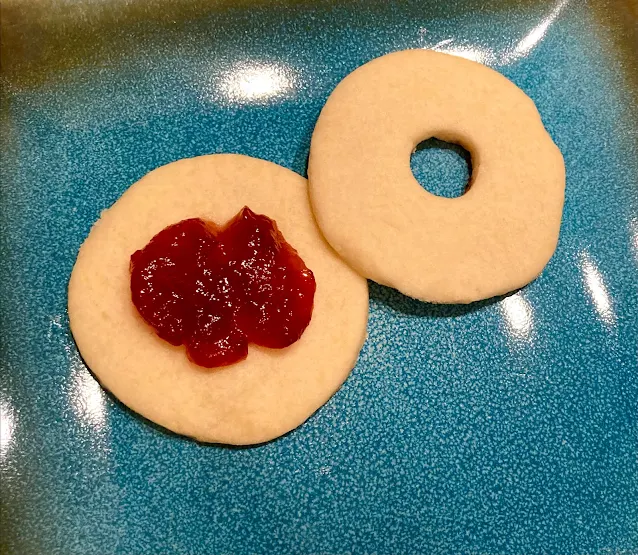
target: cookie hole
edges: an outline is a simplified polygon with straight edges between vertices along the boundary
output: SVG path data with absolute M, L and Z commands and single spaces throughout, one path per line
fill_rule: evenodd
M 443 141 L 433 137 L 418 144 L 410 159 L 410 165 L 413 176 L 425 190 L 435 195 L 448 198 L 456 198 L 462 196 L 469 188 L 472 171 L 472 165 L 470 153 L 460 145 Z

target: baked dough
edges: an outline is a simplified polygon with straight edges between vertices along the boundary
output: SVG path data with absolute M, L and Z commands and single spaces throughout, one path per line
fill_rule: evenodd
M 537 276 L 551 257 L 558 241 L 564 196 L 565 172 L 562 155 L 545 129 L 533 101 L 513 83 L 492 69 L 459 57 L 426 50 L 408 50 L 385 55 L 358 68 L 339 83 L 324 106 L 312 136 L 308 171 L 311 201 L 315 217 L 328 242 L 355 270 L 379 283 L 390 286 L 414 298 L 437 303 L 467 303 L 519 289 Z M 440 198 L 424 190 L 411 173 L 410 156 L 419 142 L 431 137 L 463 145 L 472 155 L 473 170 L 470 189 L 460 198 Z
M 130 408 L 167 429 L 208 442 L 244 445 L 268 441 L 298 426 L 330 398 L 347 377 L 355 363 L 365 337 L 368 313 L 367 281 L 348 267 L 327 245 L 316 226 L 308 203 L 306 179 L 271 162 L 240 155 L 211 155 L 178 161 L 156 169 L 128 189 L 94 226 L 80 250 L 69 284 L 69 314 L 71 329 L 82 356 L 102 385 Z M 182 347 L 174 347 L 159 338 L 138 314 L 131 301 L 129 265 L 130 256 L 166 226 L 187 218 L 200 217 L 224 224 L 245 205 L 274 219 L 284 236 L 314 273 L 317 285 L 312 320 L 300 339 L 287 349 L 271 350 L 250 345 L 248 359 L 228 367 L 208 371 L 189 362 Z

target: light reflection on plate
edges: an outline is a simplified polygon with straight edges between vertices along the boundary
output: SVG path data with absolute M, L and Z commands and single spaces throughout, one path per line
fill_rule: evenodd
M 97 430 L 105 429 L 106 417 L 106 401 L 104 392 L 96 380 L 92 377 L 83 364 L 77 352 L 71 354 L 70 368 L 71 372 L 67 393 L 70 401 L 70 405 L 81 423 Z
M 616 319 L 615 313 L 609 293 L 604 281 L 603 277 L 596 264 L 588 253 L 584 251 L 579 254 L 579 262 L 584 284 L 596 311 L 603 322 L 608 325 L 613 325 Z
M 531 305 L 520 291 L 515 294 L 505 298 L 501 303 L 501 309 L 509 332 L 509 336 L 518 339 L 526 340 L 530 339 L 533 328 L 533 310 Z
M 4 463 L 7 460 L 9 452 L 14 443 L 14 438 L 16 426 L 16 414 L 9 397 L 0 398 L 0 464 Z
M 543 19 L 539 24 L 530 30 L 530 32 L 523 37 L 510 52 L 505 52 L 501 57 L 499 61 L 499 65 L 505 65 L 516 61 L 528 55 L 541 41 L 545 36 L 549 28 L 557 19 L 563 10 L 571 0 L 558 0 L 549 15 Z
M 510 49 L 504 49 L 501 53 L 489 47 L 472 44 L 462 41 L 456 41 L 452 38 L 445 39 L 433 45 L 425 45 L 424 48 L 462 57 L 489 66 L 503 66 L 511 64 L 529 55 L 532 50 L 543 40 L 551 25 L 555 22 L 571 0 L 558 0 L 548 15 L 544 18 Z M 428 30 L 422 29 L 420 34 L 425 35 Z
M 208 93 L 209 99 L 215 99 L 220 92 L 226 100 L 235 103 L 259 103 L 289 94 L 295 89 L 298 79 L 296 73 L 291 67 L 279 64 L 245 61 L 235 65 L 228 70 L 224 71 Z

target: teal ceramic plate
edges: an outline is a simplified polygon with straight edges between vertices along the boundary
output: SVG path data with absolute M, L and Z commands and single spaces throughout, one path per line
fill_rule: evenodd
M 317 2 L 82 0 L 7 0 L 2 7 L 2 190 L 1 239 L 2 369 L 0 377 L 2 524 L 0 544 L 3 554 L 107 555 L 319 553 L 580 555 L 638 553 L 638 209 L 636 5 L 634 1 L 483 1 Z M 65 288 L 78 248 L 102 210 L 148 170 L 177 159 L 211 152 L 237 152 L 264 158 L 304 174 L 312 128 L 329 92 L 352 69 L 380 54 L 407 48 L 434 48 L 478 60 L 507 75 L 534 99 L 547 127 L 564 154 L 567 170 L 566 204 L 559 248 L 539 280 L 509 297 L 466 307 L 427 306 L 372 283 L 369 336 L 355 370 L 340 391 L 301 428 L 267 445 L 245 449 L 201 445 L 152 426 L 103 392 L 81 361 L 68 329 Z M 467 164 L 455 151 L 435 146 L 413 155 L 413 172 L 434 192 L 457 195 L 467 178 Z

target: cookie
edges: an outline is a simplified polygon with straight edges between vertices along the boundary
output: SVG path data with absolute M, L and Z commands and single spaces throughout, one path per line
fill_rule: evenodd
M 301 424 L 334 394 L 353 369 L 365 337 L 368 313 L 367 281 L 347 266 L 326 243 L 315 224 L 308 200 L 306 180 L 291 171 L 266 161 L 239 155 L 210 155 L 174 162 L 153 171 L 129 188 L 112 207 L 104 212 L 81 247 L 70 281 L 68 306 L 71 329 L 81 354 L 101 384 L 131 409 L 167 429 L 202 441 L 242 445 L 264 442 L 281 435 Z M 224 224 L 245 205 L 274 219 L 282 233 L 314 273 L 317 285 L 311 322 L 299 340 L 285 349 L 267 349 L 250 345 L 247 359 L 227 367 L 207 371 L 187 360 L 182 347 L 175 347 L 159 338 L 140 316 L 131 302 L 129 262 L 131 254 L 145 246 L 152 237 L 167 226 L 184 219 L 198 217 Z
M 503 294 L 521 287 L 538 276 L 555 251 L 559 234 L 565 187 L 565 170 L 562 155 L 545 129 L 534 102 L 512 82 L 488 67 L 459 57 L 427 50 L 407 50 L 383 56 L 356 69 L 338 84 L 320 114 L 312 138 L 308 171 L 311 203 L 318 224 L 329 243 L 354 268 L 366 277 L 417 299 L 439 303 L 467 303 Z M 431 137 L 462 145 L 471 153 L 473 170 L 469 188 L 463 196 L 452 199 L 439 197 L 424 190 L 411 173 L 410 156 L 418 143 Z

